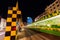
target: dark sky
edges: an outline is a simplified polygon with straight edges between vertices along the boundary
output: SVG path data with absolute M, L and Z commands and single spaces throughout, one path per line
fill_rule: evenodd
M 19 4 L 19 8 L 22 12 L 23 21 L 26 21 L 26 17 L 32 17 L 33 19 L 43 12 L 44 12 L 44 10 L 46 7 L 47 6 L 51 4 L 54 0 L 18 0 Z M 6 18 L 7 14 L 7 10 L 9 6 L 12 7 L 10 6 L 15 6 L 16 2 L 16 0 L 7 0 L 3 1 L 5 0 L 0 0 L 0 15 L 4 18 Z

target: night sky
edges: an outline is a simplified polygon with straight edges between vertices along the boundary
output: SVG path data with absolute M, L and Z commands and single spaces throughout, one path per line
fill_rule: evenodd
M 35 0 L 37 1 L 33 0 L 18 0 L 19 4 L 19 8 L 22 12 L 23 21 L 25 22 L 26 21 L 26 17 L 31 17 L 33 19 L 43 12 L 44 12 L 44 9 L 49 5 L 55 1 L 53 0 Z M 1 17 L 6 18 L 7 17 L 7 13 L 8 7 L 10 7 L 15 6 L 16 2 L 16 0 L 7 0 L 3 1 L 5 0 L 0 0 L 0 16 L 3 16 Z

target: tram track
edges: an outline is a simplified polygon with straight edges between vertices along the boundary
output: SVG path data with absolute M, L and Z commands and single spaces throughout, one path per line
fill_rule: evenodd
M 31 33 L 36 34 L 34 35 L 37 39 L 44 40 L 51 40 L 47 38 L 39 33 L 33 31 L 28 29 L 30 32 Z
M 32 35 L 30 36 L 31 38 L 31 40 L 50 40 L 47 38 L 43 38 L 42 34 L 40 37 L 40 34 L 37 33 L 28 29 L 27 30 L 28 34 Z M 41 36 L 42 36 L 42 37 L 41 38 Z
M 54 38 L 53 35 L 42 33 L 35 31 L 31 30 L 27 28 L 26 30 L 26 27 L 24 32 L 25 32 L 24 36 L 25 35 L 22 39 L 23 40 L 53 40 L 53 39 L 56 40 L 56 37 Z M 49 38 L 49 36 L 50 36 L 50 37 Z M 58 38 L 58 40 L 59 40 L 59 39 Z M 53 37 L 53 38 L 52 38 L 52 37 Z

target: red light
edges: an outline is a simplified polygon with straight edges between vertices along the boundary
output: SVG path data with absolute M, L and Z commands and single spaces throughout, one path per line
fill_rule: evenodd
M 11 28 L 12 32 L 14 30 L 16 30 L 16 26 L 15 26 Z

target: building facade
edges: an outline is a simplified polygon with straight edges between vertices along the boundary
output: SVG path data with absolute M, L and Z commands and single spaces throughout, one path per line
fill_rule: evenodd
M 36 21 L 40 19 L 43 19 L 49 17 L 47 18 L 52 17 L 58 15 L 58 11 L 60 11 L 60 0 L 55 0 L 54 2 L 45 8 L 45 12 L 44 12 L 40 15 L 35 18 L 35 22 Z M 43 18 L 43 16 L 44 16 L 44 17 Z
M 43 13 L 37 16 L 34 20 L 36 21 L 40 19 L 41 18 L 46 15 L 46 12 L 43 12 Z
M 47 7 L 45 10 L 47 13 L 54 13 L 60 9 L 60 0 L 55 0 L 53 3 L 48 6 Z

